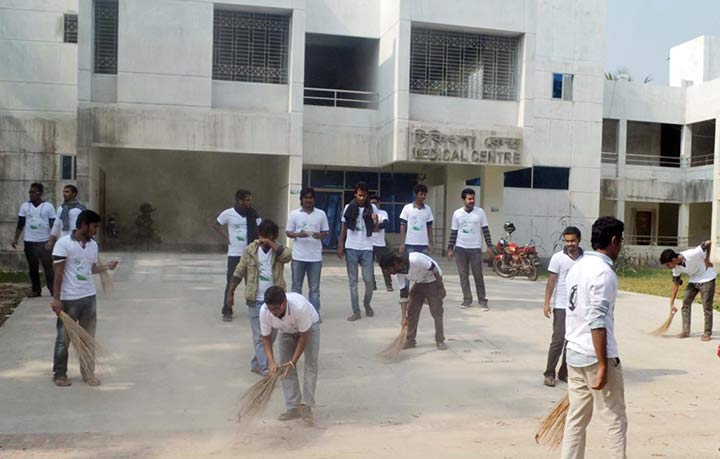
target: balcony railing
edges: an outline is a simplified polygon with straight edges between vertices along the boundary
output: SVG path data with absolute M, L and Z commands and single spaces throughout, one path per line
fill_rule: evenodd
M 705 155 L 690 156 L 688 159 L 689 165 L 691 167 L 696 167 L 709 165 L 713 165 L 714 161 L 714 154 L 707 154 Z
M 681 242 L 677 236 L 664 236 L 662 235 L 658 236 L 642 235 L 626 235 L 624 237 L 624 243 L 630 245 L 665 246 L 676 247 Z
M 335 89 L 313 88 L 305 88 L 304 93 L 304 104 L 309 105 L 315 105 L 333 107 L 360 108 L 361 109 L 377 109 L 378 103 L 378 94 L 371 92 Z
M 652 166 L 667 167 L 680 168 L 680 157 L 671 157 L 652 155 L 632 154 L 628 153 L 626 156 L 626 164 L 629 165 Z
M 610 164 L 617 164 L 618 160 L 618 153 L 614 152 L 602 152 L 601 155 L 601 163 Z

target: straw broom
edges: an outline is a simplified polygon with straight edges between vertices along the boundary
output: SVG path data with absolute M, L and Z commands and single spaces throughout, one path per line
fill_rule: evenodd
M 405 324 L 398 335 L 390 345 L 380 353 L 380 356 L 384 358 L 389 361 L 396 361 L 399 359 L 399 355 L 403 348 L 407 335 L 407 327 Z
M 558 448 L 562 443 L 567 415 L 569 407 L 569 397 L 567 393 L 553 408 L 542 421 L 535 435 L 535 441 L 539 444 L 544 444 L 553 449 Z
M 78 361 L 83 378 L 87 378 L 94 377 L 97 364 L 97 360 L 105 361 L 109 360 L 110 355 L 94 338 L 71 317 L 62 310 L 58 316 L 63 324 L 66 340 L 74 348 L 77 355 Z M 106 367 L 107 363 L 101 366 Z
M 651 335 L 654 336 L 661 336 L 665 334 L 668 330 L 673 320 L 675 313 L 671 311 L 668 317 L 664 323 L 662 324 L 656 329 L 648 333 Z
M 108 272 L 107 271 L 103 271 L 99 273 L 99 275 L 104 295 L 107 297 L 111 296 L 113 288 L 113 284 Z M 102 266 L 103 264 L 98 256 L 98 265 Z
M 249 388 L 240 398 L 240 408 L 238 414 L 238 421 L 241 422 L 252 420 L 262 414 L 265 410 L 271 398 L 274 389 L 278 381 L 285 377 L 290 367 L 285 371 L 277 371 L 266 376 Z

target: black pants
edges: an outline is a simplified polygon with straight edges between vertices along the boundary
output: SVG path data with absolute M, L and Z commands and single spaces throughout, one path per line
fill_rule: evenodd
M 39 271 L 40 264 L 42 264 L 43 269 L 48 290 L 53 294 L 54 271 L 51 251 L 46 249 L 47 242 L 32 242 L 24 241 L 24 249 L 29 268 L 29 275 L 31 280 L 33 293 L 37 295 L 41 295 L 41 285 Z
M 566 343 L 565 338 L 565 327 L 566 309 L 553 308 L 553 332 L 551 342 L 548 353 L 547 367 L 544 376 L 556 377 L 556 370 L 558 362 L 562 355 L 562 362 L 559 370 L 557 373 L 558 379 L 567 380 L 567 368 L 565 352 Z
M 223 316 L 228 316 L 232 317 L 233 311 L 231 307 L 227 303 L 227 295 L 229 290 L 229 286 L 233 276 L 235 270 L 241 258 L 240 256 L 228 256 L 227 259 L 226 287 L 224 293 L 222 310 L 221 311 Z
M 373 252 L 375 261 L 379 264 L 381 259 L 383 255 L 389 253 L 389 248 L 386 246 L 382 247 L 378 246 L 373 246 Z M 383 272 L 383 276 L 386 287 L 391 288 L 392 286 L 392 281 L 390 275 Z M 373 282 L 374 290 L 377 290 L 377 285 L 375 280 L 375 276 L 373 274 Z
M 416 283 L 409 295 L 409 301 L 407 309 L 408 330 L 406 341 L 415 343 L 420 314 L 424 303 L 427 302 L 435 324 L 435 337 L 436 343 L 443 343 L 445 340 L 443 326 L 443 299 L 440 297 L 439 284 L 436 280 L 430 283 Z

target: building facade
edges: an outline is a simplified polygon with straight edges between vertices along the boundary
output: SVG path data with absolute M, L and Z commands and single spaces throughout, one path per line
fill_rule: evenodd
M 318 189 L 318 206 L 326 210 L 335 229 L 353 184 L 361 179 L 380 194 L 382 205 L 391 215 L 391 240 L 401 207 L 412 199 L 412 186 L 420 181 L 430 188 L 428 202 L 434 210 L 436 247 L 444 246 L 449 236 L 449 217 L 460 204 L 460 190 L 471 185 L 478 193 L 478 204 L 486 209 L 494 238 L 502 234 L 502 223 L 513 219 L 516 241 L 533 239 L 548 256 L 566 224 L 575 224 L 586 232 L 599 213 L 635 216 L 634 165 L 627 164 L 627 148 L 622 148 L 632 122 L 681 125 L 681 145 L 687 145 L 693 124 L 716 116 L 708 116 L 703 86 L 696 75 L 678 73 L 677 78 L 696 84 L 682 89 L 605 82 L 603 75 L 605 1 L 531 0 L 0 0 L 0 158 L 2 158 L 2 234 L 4 240 L 13 233 L 16 209 L 33 180 L 48 184 L 48 198 L 58 201 L 63 184 L 76 182 L 82 198 L 106 217 L 114 215 L 120 229 L 120 242 L 130 243 L 140 204 L 149 202 L 166 249 L 216 247 L 219 242 L 207 230 L 219 211 L 232 205 L 236 188 L 254 191 L 256 208 L 283 226 L 305 183 Z M 642 170 L 681 174 L 666 180 L 677 188 L 699 176 L 703 183 L 687 203 L 685 192 L 672 195 L 679 214 L 690 228 L 712 199 L 712 165 L 667 170 L 659 163 Z M 657 227 L 666 206 L 661 195 L 650 195 Z M 616 121 L 616 164 L 607 163 L 611 156 L 610 126 Z M 711 80 L 717 69 L 708 63 L 694 70 Z M 338 230 L 324 243 L 335 246 Z

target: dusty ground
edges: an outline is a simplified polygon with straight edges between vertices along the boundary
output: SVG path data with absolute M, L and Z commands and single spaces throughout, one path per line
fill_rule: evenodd
M 397 293 L 377 292 L 374 302 L 376 317 L 350 324 L 343 319 L 350 312 L 344 268 L 329 257 L 325 264 L 322 287 L 323 313 L 320 380 L 317 391 L 317 426 L 313 429 L 298 422 L 282 423 L 274 419 L 283 409 L 278 390 L 265 416 L 249 426 L 235 423 L 236 398 L 258 378 L 249 372 L 250 342 L 245 310 L 238 306 L 235 322 L 221 323 L 219 313 L 224 277 L 223 256 L 158 254 L 135 256 L 117 254 L 121 261 L 112 298 L 99 300 L 98 339 L 115 354 L 114 373 L 101 375 L 105 385 L 94 389 L 81 384 L 76 366 L 69 371 L 74 384 L 66 389 L 55 388 L 50 381 L 54 323 L 47 296 L 23 302 L 0 332 L 0 458 L 191 458 L 204 457 L 283 458 L 538 458 L 559 456 L 535 445 L 532 438 L 539 418 L 562 396 L 565 386 L 546 388 L 541 382 L 552 324 L 541 315 L 544 283 L 487 277 L 491 312 L 459 310 L 460 294 L 454 267 L 447 267 L 446 333 L 451 350 L 439 353 L 433 346 L 432 321 L 426 310 L 421 318 L 417 349 L 406 351 L 400 364 L 385 364 L 375 355 L 396 336 L 399 320 Z M 720 336 L 705 344 L 698 339 L 702 321 L 699 307 L 693 313 L 695 335 L 691 339 L 655 338 L 645 334 L 666 319 L 666 299 L 636 294 L 621 293 L 616 314 L 620 350 L 625 369 L 630 430 L 629 457 L 720 458 L 720 390 L 720 359 L 715 355 Z M 602 424 L 599 419 L 592 424 L 587 457 L 604 458 Z

